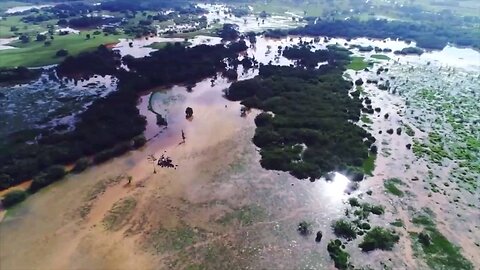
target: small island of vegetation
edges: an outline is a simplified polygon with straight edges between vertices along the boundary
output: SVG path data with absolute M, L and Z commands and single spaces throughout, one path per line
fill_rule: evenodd
M 351 122 L 359 120 L 362 101 L 357 97 L 349 97 L 349 92 L 353 84 L 342 77 L 343 72 L 350 61 L 349 51 L 331 45 L 327 50 L 313 52 L 303 48 L 294 48 L 286 49 L 284 55 L 293 58 L 310 67 L 315 66 L 319 62 L 327 61 L 329 63 L 317 69 L 311 68 L 295 67 L 261 66 L 259 76 L 249 80 L 236 82 L 226 91 L 226 97 L 231 100 L 240 100 L 242 105 L 251 108 L 257 108 L 265 111 L 254 119 L 257 127 L 253 141 L 260 148 L 261 164 L 265 168 L 290 172 L 294 176 L 301 179 L 309 178 L 314 180 L 333 170 L 346 171 L 355 180 L 363 180 L 363 172 L 360 168 L 369 155 L 369 148 L 375 140 L 369 133 Z

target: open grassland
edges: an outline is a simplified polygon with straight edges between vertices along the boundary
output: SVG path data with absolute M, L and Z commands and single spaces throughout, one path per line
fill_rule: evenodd
M 17 36 L 15 33 L 33 35 L 35 35 L 39 33 L 44 32 L 48 30 L 48 25 L 56 25 L 57 21 L 53 20 L 43 22 L 35 24 L 22 22 L 21 20 L 22 16 L 10 16 L 0 19 L 0 38 L 9 38 Z M 19 29 L 16 31 L 12 31 L 11 27 L 16 27 Z
M 95 35 L 91 32 L 83 32 L 80 34 L 71 34 L 63 36 L 54 36 L 54 40 L 51 40 L 51 45 L 46 46 L 43 42 L 32 41 L 28 43 L 17 42 L 11 45 L 17 48 L 17 49 L 0 50 L 0 68 L 5 67 L 25 66 L 30 67 L 35 67 L 59 63 L 63 60 L 63 57 L 56 57 L 56 52 L 61 49 L 64 49 L 68 51 L 70 55 L 76 55 L 84 51 L 88 51 L 94 49 L 103 44 L 116 43 L 123 35 L 111 35 L 107 36 L 101 35 Z M 85 34 L 90 34 L 91 38 L 87 39 Z

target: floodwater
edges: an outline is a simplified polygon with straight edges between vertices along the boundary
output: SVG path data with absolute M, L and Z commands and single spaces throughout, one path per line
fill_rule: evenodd
M 96 99 L 105 96 L 116 89 L 117 83 L 117 79 L 110 76 L 95 76 L 87 80 L 76 81 L 72 80 L 60 80 L 53 70 L 44 70 L 39 78 L 33 81 L 14 85 L 4 85 L 0 86 L 0 125 L 0 138 L 8 134 L 19 130 L 63 124 L 70 126 L 74 123 L 74 116 L 83 111 Z
M 343 175 L 336 173 L 332 181 L 318 180 L 314 182 L 298 180 L 286 173 L 261 169 L 257 148 L 251 142 L 255 128 L 253 119 L 259 112 L 253 109 L 242 118 L 239 103 L 226 101 L 222 92 L 232 83 L 219 75 L 199 82 L 190 90 L 180 84 L 169 88 L 151 89 L 139 98 L 138 109 L 147 119 L 146 135 L 148 142 L 144 147 L 77 175 L 72 175 L 32 196 L 8 214 L 0 225 L 0 269 L 191 269 L 199 265 L 209 269 L 333 269 L 333 264 L 326 251 L 326 244 L 332 238 L 331 222 L 344 216 L 346 199 L 357 195 L 364 201 L 386 205 L 386 215 L 369 219 L 372 225 L 386 226 L 397 218 L 402 219 L 408 230 L 417 230 L 410 222 L 411 215 L 422 207 L 430 207 L 442 222 L 438 229 L 453 242 L 462 246 L 463 254 L 476 265 L 480 265 L 476 242 L 480 241 L 473 228 L 478 225 L 478 208 L 456 208 L 440 193 L 430 198 L 424 181 L 412 181 L 415 177 L 424 178 L 431 163 L 423 158 L 419 160 L 404 146 L 414 139 L 406 135 L 386 134 L 385 129 L 411 124 L 418 138 L 426 136 L 407 115 L 409 109 L 404 96 L 380 90 L 374 85 L 366 85 L 364 91 L 372 100 L 373 107 L 381 107 L 381 112 L 370 116 L 372 123 L 365 126 L 377 139 L 379 150 L 374 173 L 356 187 Z M 403 229 L 401 242 L 390 252 L 377 251 L 365 254 L 356 247 L 357 242 L 346 245 L 355 266 L 370 266 L 377 269 L 384 265 L 397 269 L 418 269 L 425 266 L 413 256 L 407 231 Z M 247 54 L 260 62 L 287 65 L 294 64 L 277 53 L 278 47 L 296 44 L 301 40 L 311 42 L 313 38 L 289 37 L 277 40 L 259 37 L 255 46 L 248 49 Z M 449 65 L 451 57 L 466 57 L 455 52 L 472 53 L 463 49 L 446 49 L 441 52 L 430 52 L 420 56 L 389 56 L 397 61 L 377 61 L 371 70 L 380 66 L 405 67 L 431 61 L 431 65 Z M 324 48 L 329 44 L 359 44 L 399 49 L 410 46 L 400 41 L 356 40 L 332 39 L 326 43 L 322 40 L 314 48 Z M 382 181 L 396 176 L 405 181 L 409 196 L 399 199 L 385 193 Z M 145 40 L 135 40 L 131 49 L 126 40 L 116 46 L 122 55 L 130 54 L 141 58 L 151 52 Z M 161 168 L 149 162 L 148 155 L 159 158 L 162 154 L 171 158 L 176 168 Z M 312 225 L 312 235 L 304 236 L 298 235 L 297 226 L 303 220 Z M 374 77 L 374 73 L 346 71 L 352 79 Z M 240 79 L 248 79 L 258 74 L 256 69 L 244 71 L 240 68 Z M 167 118 L 168 127 L 156 126 L 156 112 Z M 114 207 L 126 199 L 134 201 L 133 208 L 119 209 Z M 194 108 L 193 119 L 185 119 L 186 107 Z M 316 231 L 323 231 L 323 239 L 320 244 L 314 241 Z M 108 227 L 112 213 L 116 213 L 114 227 Z M 457 212 L 465 218 L 464 222 L 456 223 Z M 368 58 L 372 53 L 353 52 Z M 198 42 L 209 37 L 196 37 L 192 43 Z M 132 177 L 132 184 L 127 184 L 127 175 Z M 469 203 L 478 204 L 471 195 Z M 401 76 L 391 71 L 387 76 Z M 181 132 L 187 136 L 182 144 Z M 391 116 L 386 120 L 383 115 L 388 112 Z M 373 195 L 367 196 L 365 191 L 372 191 Z M 438 172 L 442 178 L 449 175 Z
M 0 41 L 0 50 L 12 49 L 16 49 L 17 48 L 9 45 L 8 44 L 12 43 L 17 40 L 19 39 L 17 38 L 1 38 Z

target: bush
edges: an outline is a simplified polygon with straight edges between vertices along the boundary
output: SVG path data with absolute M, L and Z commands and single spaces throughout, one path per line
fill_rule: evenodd
M 387 250 L 391 250 L 395 244 L 399 241 L 399 236 L 393 231 L 389 230 L 379 227 L 375 227 L 368 232 L 367 232 L 363 240 L 359 245 L 363 252 L 371 251 L 376 249 Z
M 332 226 L 334 232 L 336 236 L 346 238 L 344 239 L 350 240 L 355 239 L 357 235 L 357 230 L 354 224 L 347 220 L 343 219 L 336 221 Z
M 330 256 L 334 261 L 334 264 L 337 269 L 343 270 L 348 269 L 350 268 L 349 259 L 350 255 L 342 249 L 342 245 L 341 240 L 337 239 L 335 240 L 331 240 L 327 246 L 327 250 Z
M 305 236 L 306 235 L 310 234 L 311 230 L 310 228 L 311 226 L 308 222 L 304 221 L 300 222 L 297 229 L 300 234 Z
M 360 204 L 357 198 L 349 198 L 349 200 L 348 200 L 350 205 L 353 207 L 357 207 L 361 205 Z
M 261 127 L 269 125 L 272 122 L 273 118 L 269 113 L 268 113 L 263 112 L 256 116 L 255 121 L 256 126 Z
M 47 186 L 61 179 L 65 176 L 66 173 L 64 167 L 60 165 L 55 165 L 50 167 L 45 171 L 34 178 L 29 188 L 29 191 L 33 193 L 36 192 L 42 188 Z
M 135 148 L 136 149 L 141 147 L 145 145 L 147 141 L 144 135 L 139 135 L 137 136 L 132 139 L 133 141 L 133 148 Z
M 10 175 L 6 174 L 0 173 L 0 190 L 9 188 L 9 187 L 13 185 L 15 181 L 14 180 Z
M 57 51 L 56 54 L 57 57 L 65 57 L 69 54 L 67 50 L 63 49 L 61 49 Z
M 114 157 L 120 156 L 121 155 L 131 150 L 132 146 L 131 142 L 129 141 L 127 142 L 119 143 L 114 147 L 110 149 L 100 152 L 93 157 L 93 163 L 98 164 L 106 161 Z
M 42 34 L 38 34 L 36 37 L 36 41 L 40 41 L 38 42 L 42 41 L 45 41 L 47 38 L 47 36 Z
M 88 158 L 84 157 L 85 158 L 81 158 L 76 162 L 74 167 L 72 171 L 75 173 L 79 173 L 85 170 L 90 164 L 90 160 Z
M 2 205 L 6 208 L 12 207 L 13 206 L 23 201 L 27 198 L 28 193 L 24 191 L 20 190 L 15 190 L 11 191 L 6 194 L 5 195 L 2 201 Z

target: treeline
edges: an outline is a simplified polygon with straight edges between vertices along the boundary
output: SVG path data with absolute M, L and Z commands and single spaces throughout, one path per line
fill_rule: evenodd
M 199 13 L 201 10 L 203 13 L 203 9 L 199 8 L 194 5 L 188 0 L 178 0 L 174 1 L 168 0 L 145 0 L 141 1 L 121 0 L 112 0 L 108 1 L 105 1 L 100 4 L 100 9 L 110 11 L 116 12 L 127 11 L 139 11 L 154 10 L 170 8 L 176 8 L 186 13 L 195 12 Z
M 168 44 L 164 49 L 153 52 L 150 56 L 142 58 L 134 58 L 130 56 L 123 57 L 124 62 L 132 72 L 141 76 L 144 84 L 155 86 L 164 84 L 181 83 L 193 83 L 206 77 L 213 76 L 218 72 L 224 72 L 227 67 L 225 60 L 234 66 L 240 64 L 237 58 L 238 53 L 247 50 L 246 42 L 240 41 L 227 46 L 220 44 L 212 46 L 204 45 L 199 45 L 192 48 L 187 48 L 178 43 L 174 45 Z
M 449 42 L 461 46 L 470 46 L 476 48 L 480 48 L 480 35 L 472 29 L 451 26 L 442 24 L 426 23 L 419 23 L 398 21 L 376 20 L 361 21 L 359 20 L 351 19 L 349 20 L 336 20 L 328 21 L 318 20 L 316 24 L 311 24 L 298 28 L 287 31 L 277 31 L 272 33 L 278 36 L 287 34 L 296 35 L 322 36 L 352 38 L 365 37 L 384 39 L 388 38 L 408 40 L 412 40 L 416 41 L 418 47 L 429 49 L 443 49 Z
M 57 72 L 60 77 L 80 78 L 89 77 L 95 74 L 104 76 L 105 75 L 113 75 L 117 73 L 117 69 L 121 64 L 121 57 L 118 52 L 110 50 L 105 45 L 101 45 L 94 51 L 81 53 L 77 56 L 70 56 L 57 66 Z
M 16 68 L 8 68 L 0 69 L 0 84 L 9 84 L 14 83 L 27 82 L 35 79 L 39 77 L 42 71 L 41 69 L 36 69 L 36 70 L 25 68 L 27 67 L 18 67 Z
M 233 83 L 225 93 L 227 98 L 235 101 L 240 100 L 244 106 L 259 109 L 266 111 L 256 117 L 255 122 L 257 126 L 253 141 L 260 148 L 261 164 L 264 168 L 290 172 L 294 176 L 301 179 L 307 178 L 316 179 L 333 170 L 344 171 L 351 175 L 352 179 L 359 180 L 363 179 L 363 174 L 360 168 L 369 155 L 369 147 L 375 142 L 375 138 L 363 129 L 351 122 L 358 121 L 362 107 L 362 100 L 355 96 L 351 98 L 348 93 L 353 84 L 343 79 L 343 73 L 345 66 L 351 60 L 343 48 L 329 47 L 327 51 L 320 54 L 327 54 L 328 64 L 322 66 L 318 69 L 298 67 L 261 66 L 259 76 L 252 79 Z M 296 50 L 301 55 L 296 58 L 303 59 L 309 55 L 302 49 L 295 48 L 287 51 Z
M 146 123 L 145 118 L 138 113 L 137 104 L 139 92 L 157 86 L 179 83 L 194 82 L 227 70 L 226 58 L 233 65 L 252 65 L 247 61 L 236 61 L 239 52 L 247 48 L 243 41 L 228 46 L 220 45 L 212 46 L 202 45 L 191 48 L 186 48 L 180 45 L 170 46 L 147 57 L 139 59 L 128 57 L 124 59 L 130 71 L 119 69 L 120 65 L 119 55 L 103 46 L 92 52 L 83 53 L 74 57 L 69 57 L 57 67 L 57 74 L 62 77 L 79 79 L 94 75 L 112 75 L 118 78 L 118 89 L 105 97 L 97 100 L 84 112 L 78 115 L 74 130 L 65 132 L 58 132 L 54 129 L 41 129 L 25 130 L 10 135 L 7 139 L 0 142 L 0 190 L 33 178 L 35 183 L 32 192 L 59 179 L 55 177 L 49 177 L 48 171 L 55 171 L 50 167 L 77 162 L 77 168 L 84 168 L 91 163 L 100 163 L 144 144 L 145 140 L 142 136 Z M 91 160 L 85 160 L 84 156 L 92 156 Z

